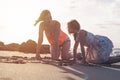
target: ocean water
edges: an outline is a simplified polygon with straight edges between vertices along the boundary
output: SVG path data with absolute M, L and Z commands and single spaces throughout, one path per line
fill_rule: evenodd
M 29 57 L 35 57 L 35 54 L 31 53 L 26 53 L 15 51 L 0 51 L 0 56 L 9 56 L 7 57 L 16 56 Z M 48 56 L 50 56 L 50 54 L 41 54 L 41 57 Z

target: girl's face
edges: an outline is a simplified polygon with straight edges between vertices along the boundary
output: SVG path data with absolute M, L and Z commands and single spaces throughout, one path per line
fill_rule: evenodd
M 68 32 L 71 33 L 76 33 L 76 30 L 72 29 L 74 28 L 68 27 Z

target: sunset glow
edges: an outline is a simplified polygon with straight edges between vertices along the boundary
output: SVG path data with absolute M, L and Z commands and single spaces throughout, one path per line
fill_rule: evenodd
M 77 19 L 80 23 L 83 29 L 85 29 L 93 33 L 98 34 L 106 35 L 111 38 L 114 43 L 116 47 L 120 47 L 120 38 L 117 37 L 118 34 L 119 36 L 120 26 L 120 1 L 118 0 L 90 0 L 92 1 L 86 0 L 44 0 L 0 0 L 0 9 L 1 13 L 0 18 L 0 41 L 4 42 L 6 44 L 14 42 L 17 43 L 21 43 L 28 40 L 29 39 L 31 39 L 37 42 L 38 34 L 38 25 L 35 27 L 33 26 L 34 22 L 38 17 L 40 13 L 43 9 L 48 9 L 51 11 L 53 19 L 54 19 L 58 20 L 61 24 L 61 28 L 67 33 L 67 22 L 71 20 L 72 19 Z M 46 44 L 48 43 L 47 40 L 44 40 L 45 45 Z

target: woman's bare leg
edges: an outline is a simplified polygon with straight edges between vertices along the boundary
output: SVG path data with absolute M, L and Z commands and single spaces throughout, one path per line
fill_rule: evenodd
M 70 41 L 69 40 L 65 42 L 64 43 L 61 47 L 61 57 L 63 60 L 67 60 L 71 57 L 70 50 Z
M 58 51 L 59 53 L 55 53 L 53 52 L 54 50 L 53 46 L 51 44 L 50 51 L 50 52 L 52 59 L 57 59 L 55 60 L 59 59 L 60 54 L 60 50 Z

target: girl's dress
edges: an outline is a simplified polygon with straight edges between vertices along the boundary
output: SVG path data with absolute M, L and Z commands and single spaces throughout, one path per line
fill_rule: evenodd
M 83 44 L 87 46 L 86 51 L 86 60 L 87 62 L 98 63 L 103 63 L 109 60 L 110 54 L 112 52 L 113 44 L 112 42 L 108 37 L 99 35 L 95 35 L 89 32 L 87 32 L 87 35 L 84 40 L 85 40 L 85 44 Z M 79 34 L 77 36 L 77 40 L 81 41 L 80 40 Z M 79 33 L 79 32 L 81 31 L 77 32 Z

